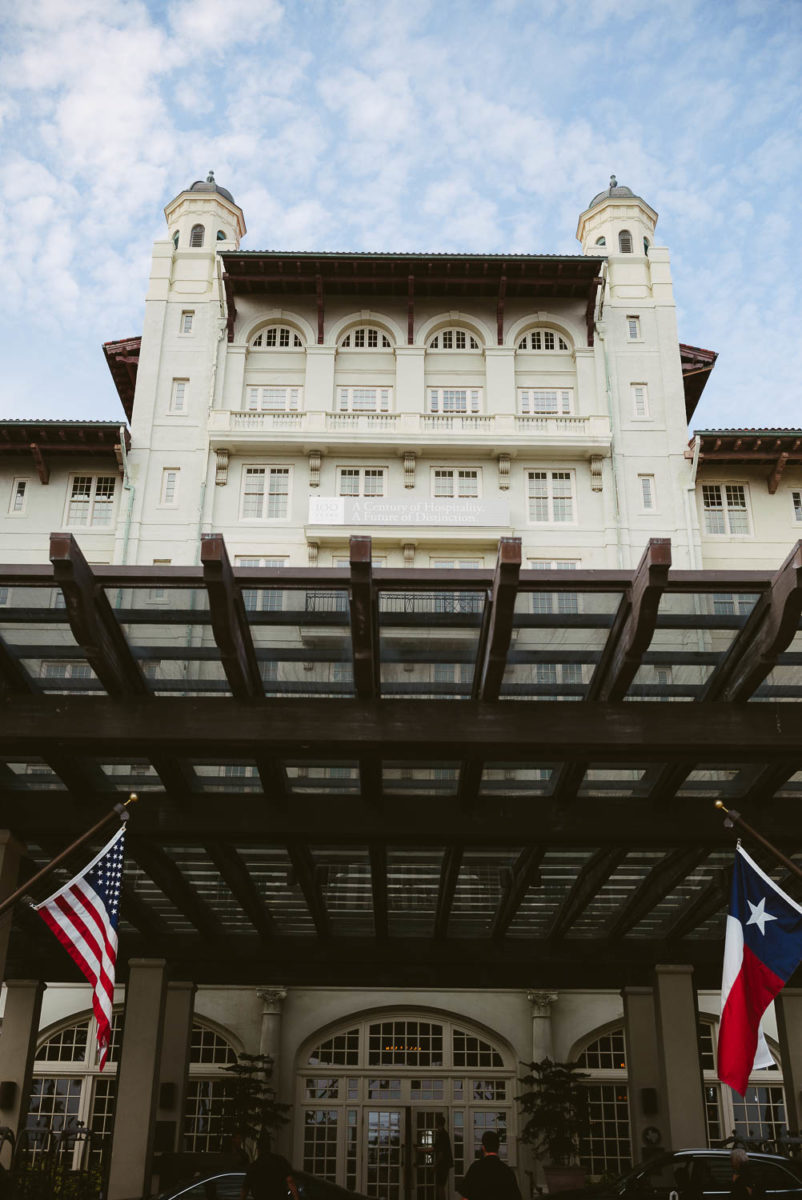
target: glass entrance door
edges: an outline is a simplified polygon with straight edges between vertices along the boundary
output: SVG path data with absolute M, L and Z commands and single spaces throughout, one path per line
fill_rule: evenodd
M 435 1119 L 438 1114 L 446 1115 L 446 1108 L 422 1108 L 414 1107 L 412 1111 L 412 1126 L 414 1142 L 412 1192 L 412 1200 L 436 1200 L 434 1145 L 436 1128 Z
M 369 1108 L 365 1114 L 365 1152 L 364 1189 L 367 1195 L 382 1200 L 404 1200 L 404 1149 L 405 1113 L 403 1108 L 379 1109 Z

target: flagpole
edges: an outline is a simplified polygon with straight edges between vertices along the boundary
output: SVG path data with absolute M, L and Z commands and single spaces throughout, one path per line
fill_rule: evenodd
M 117 814 L 123 823 L 129 818 L 126 810 L 130 804 L 137 802 L 138 798 L 137 793 L 130 793 L 128 798 L 124 803 L 116 805 L 89 829 L 26 882 L 0 904 L 0 919 L 10 909 L 36 884 L 49 874 L 77 849 L 92 838 L 97 833 Z
M 728 810 L 720 799 L 715 802 L 715 807 L 726 814 L 725 824 L 729 827 L 737 825 L 759 842 L 787 868 L 802 880 L 802 869 L 788 858 L 762 835 L 745 821 L 737 810 Z

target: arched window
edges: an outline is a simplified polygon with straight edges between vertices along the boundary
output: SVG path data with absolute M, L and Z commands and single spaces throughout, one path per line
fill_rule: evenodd
M 190 237 L 190 248 L 199 248 L 204 246 L 205 229 L 202 224 L 198 224 L 192 227 Z
M 479 342 L 470 331 L 459 327 L 443 329 L 433 336 L 429 341 L 427 349 L 432 350 L 460 351 L 481 349 Z
M 532 329 L 518 341 L 517 349 L 523 351 L 541 352 L 546 351 L 568 351 L 570 347 L 565 337 L 556 330 L 544 327 Z
M 589 1043 L 578 1057 L 577 1062 L 590 1076 L 586 1084 L 588 1129 L 580 1150 L 581 1165 L 591 1174 L 598 1175 L 607 1172 L 623 1173 L 632 1163 L 632 1153 L 630 1135 L 626 1053 L 623 1027 L 617 1027 L 606 1032 Z
M 302 348 L 304 344 L 300 335 L 290 327 L 278 325 L 273 325 L 259 331 L 251 341 L 251 347 L 261 349 L 295 349 Z
M 339 349 L 361 350 L 392 349 L 392 343 L 387 334 L 379 328 L 371 326 L 360 326 L 349 331 L 341 340 L 339 344 Z
M 618 235 L 619 247 L 619 252 L 629 254 L 633 253 L 633 242 L 631 232 L 627 230 L 621 230 Z
M 746 1096 L 742 1097 L 719 1081 L 717 1071 L 717 1020 L 701 1017 L 698 1025 L 700 1061 L 702 1065 L 708 1138 L 712 1146 L 730 1136 L 733 1130 L 741 1137 L 760 1141 L 776 1139 L 787 1127 L 787 1121 L 783 1083 L 777 1063 L 768 1069 L 753 1072 L 750 1077 Z M 777 1052 L 770 1046 L 775 1058 Z
M 433 1145 L 435 1112 L 443 1112 L 451 1138 L 457 1176 L 462 1175 L 478 1151 L 484 1130 L 495 1129 L 501 1138 L 501 1156 L 515 1162 L 516 1083 L 515 1064 L 487 1034 L 455 1018 L 400 1012 L 349 1021 L 308 1047 L 299 1060 L 297 1104 L 304 1170 L 363 1194 L 374 1190 L 370 1182 L 381 1181 L 380 1194 L 395 1198 L 402 1194 L 403 1145 L 406 1140 L 405 1110 L 411 1113 L 413 1144 L 422 1147 Z M 416 1155 L 413 1164 L 412 1195 L 431 1195 L 431 1170 L 424 1155 Z
M 233 1076 L 225 1070 L 238 1061 L 237 1051 L 222 1034 L 202 1022 L 196 1021 L 192 1025 L 190 1047 L 190 1067 L 185 1101 L 182 1149 L 186 1152 L 207 1153 L 220 1151 L 223 1146 L 224 1129 L 233 1101 Z
M 596 240 L 595 245 L 597 246 L 606 247 L 606 237 L 601 236 Z
M 218 230 L 216 234 L 216 241 L 222 241 L 227 240 L 227 236 L 226 232 L 222 230 Z
M 172 237 L 173 244 L 175 249 L 178 249 L 179 245 L 179 231 L 175 231 Z

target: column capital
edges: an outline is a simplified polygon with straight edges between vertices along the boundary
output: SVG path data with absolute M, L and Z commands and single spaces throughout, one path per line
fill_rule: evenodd
M 551 1007 L 559 998 L 558 993 L 552 991 L 542 990 L 530 990 L 526 995 L 532 1006 L 532 1013 L 533 1017 L 549 1017 Z
M 287 990 L 281 987 L 257 989 L 257 997 L 263 1001 L 263 1014 L 280 1014 L 283 1003 L 287 996 Z

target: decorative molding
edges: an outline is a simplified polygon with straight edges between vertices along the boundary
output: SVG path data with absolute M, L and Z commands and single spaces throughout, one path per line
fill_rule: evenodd
M 415 487 L 415 479 L 416 457 L 414 453 L 410 452 L 405 452 L 403 457 L 404 475 L 404 488 L 411 489 Z
M 403 543 L 403 559 L 405 567 L 412 567 L 414 562 L 416 547 L 415 543 Z
M 215 482 L 216 486 L 226 486 L 228 479 L 229 457 L 229 451 L 226 449 L 216 449 L 216 469 Z
M 309 486 L 315 488 L 320 485 L 320 474 L 322 457 L 321 452 L 317 450 L 313 450 L 308 454 L 309 472 Z
M 603 460 L 601 456 L 593 455 L 590 459 L 591 489 L 596 492 L 601 492 L 603 489 L 603 476 L 602 472 Z
M 308 561 L 309 566 L 314 567 L 318 565 L 319 549 L 319 543 L 313 541 L 307 543 Z
M 278 987 L 278 988 L 257 989 L 257 997 L 263 1001 L 263 1014 L 280 1014 L 283 1002 L 287 996 L 287 992 L 284 988 Z
M 559 998 L 558 993 L 544 990 L 532 990 L 527 993 L 527 997 L 532 1007 L 532 1016 L 536 1018 L 549 1018 L 551 1015 L 551 1007 Z
M 497 461 L 498 469 L 498 485 L 500 490 L 509 490 L 510 484 L 510 472 L 511 460 L 509 454 L 500 454 Z

